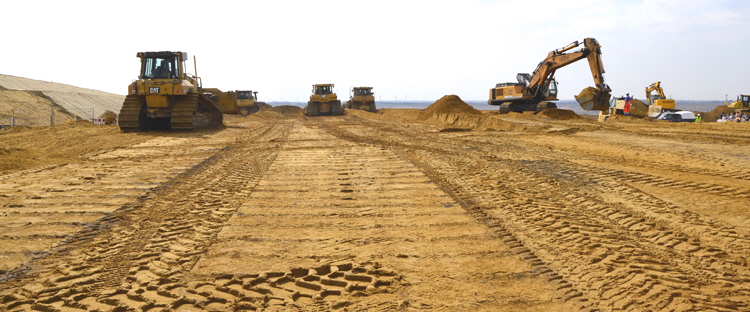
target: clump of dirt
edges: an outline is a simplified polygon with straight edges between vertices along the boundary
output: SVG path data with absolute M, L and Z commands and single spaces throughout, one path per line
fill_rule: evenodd
M 456 95 L 446 95 L 429 106 L 419 115 L 418 120 L 424 120 L 432 118 L 438 115 L 457 114 L 479 115 L 483 115 L 480 111 L 467 104 Z
M 558 120 L 564 120 L 577 119 L 581 118 L 580 116 L 571 110 L 552 108 L 548 108 L 536 114 L 539 116 L 542 116 Z
M 724 105 L 720 105 L 711 111 L 704 113 L 700 113 L 703 122 L 714 122 L 719 118 L 721 117 L 722 113 L 726 115 L 733 113 L 734 113 L 734 109 L 730 107 Z

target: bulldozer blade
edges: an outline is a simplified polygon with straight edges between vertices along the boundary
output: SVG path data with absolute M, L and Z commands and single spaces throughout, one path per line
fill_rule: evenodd
M 576 100 L 584 110 L 590 111 L 591 110 L 605 111 L 609 109 L 610 105 L 609 100 L 611 96 L 609 92 L 604 91 L 597 89 L 593 87 L 587 87 L 580 92 L 577 96 L 574 96 Z

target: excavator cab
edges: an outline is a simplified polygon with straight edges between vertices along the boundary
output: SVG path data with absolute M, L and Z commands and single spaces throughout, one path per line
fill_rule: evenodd
M 557 100 L 557 92 L 558 92 L 556 79 L 552 78 L 551 78 L 547 84 L 543 85 L 543 86 L 541 90 L 547 99 L 552 99 Z

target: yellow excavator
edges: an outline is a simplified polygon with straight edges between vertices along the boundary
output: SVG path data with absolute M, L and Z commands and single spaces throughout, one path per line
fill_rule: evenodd
M 127 95 L 120 112 L 118 124 L 122 132 L 130 132 L 154 130 L 189 130 L 218 127 L 223 124 L 223 116 L 221 110 L 210 100 L 201 93 L 201 79 L 185 72 L 187 56 L 186 52 L 161 51 L 159 52 L 138 52 L 136 56 L 141 59 L 141 70 L 138 79 L 130 84 Z
M 675 106 L 676 108 L 675 99 L 667 99 L 663 90 L 660 85 L 660 80 L 648 86 L 645 90 L 648 107 L 648 116 L 655 118 L 662 114 L 663 111 L 676 111 Z M 656 94 L 651 94 L 652 92 L 656 92 Z
M 337 99 L 337 95 L 333 91 L 334 84 L 317 84 L 313 85 L 312 94 L 308 103 L 304 110 L 306 116 L 335 115 L 343 115 L 344 111 L 340 100 Z
M 550 101 L 557 101 L 558 88 L 554 76 L 556 70 L 585 58 L 588 60 L 594 81 L 596 87 L 589 87 L 584 89 L 575 98 L 584 110 L 594 110 L 605 111 L 609 109 L 609 102 L 611 89 L 604 81 L 604 70 L 601 58 L 601 45 L 593 38 L 585 38 L 582 43 L 576 41 L 560 49 L 551 51 L 545 59 L 538 65 L 533 74 L 521 73 L 517 75 L 517 82 L 503 83 L 496 84 L 495 88 L 490 89 L 488 104 L 499 106 L 499 113 L 531 111 L 539 112 L 547 108 L 556 108 L 556 104 Z M 582 45 L 580 50 L 570 51 Z

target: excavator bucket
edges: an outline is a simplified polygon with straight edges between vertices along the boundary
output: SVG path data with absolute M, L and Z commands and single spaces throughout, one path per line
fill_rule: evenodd
M 606 111 L 610 108 L 609 100 L 611 96 L 609 92 L 600 90 L 596 88 L 592 87 L 587 87 L 580 92 L 575 98 L 582 108 L 588 111 L 593 110 Z

